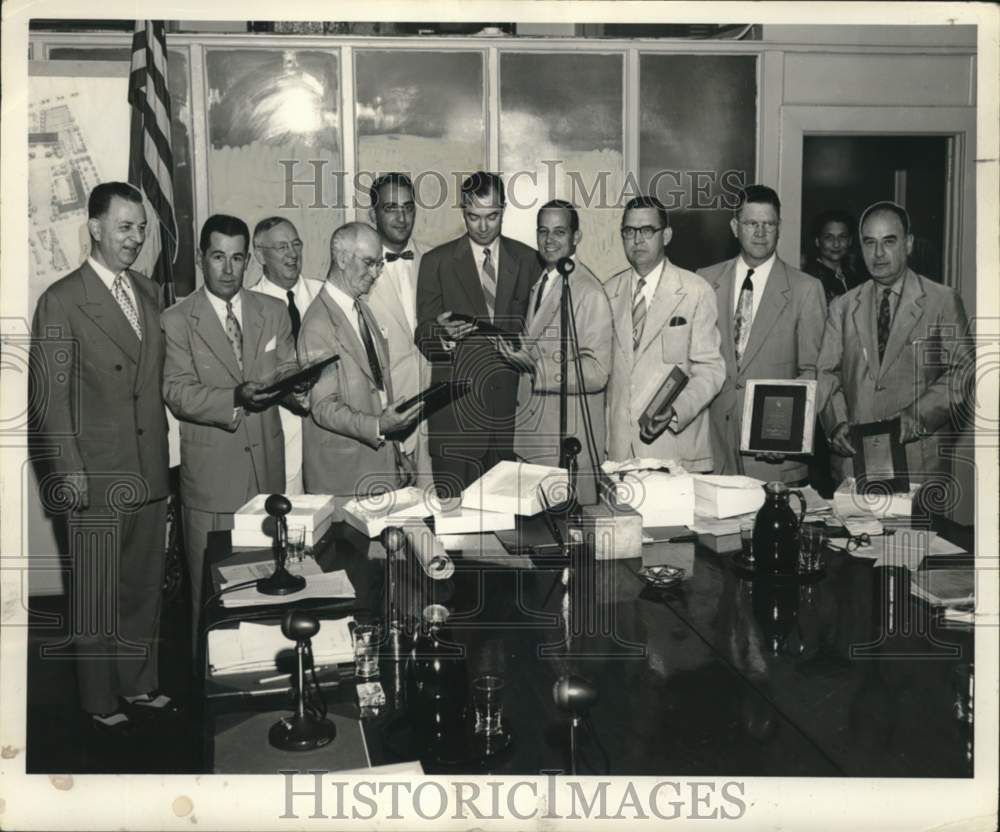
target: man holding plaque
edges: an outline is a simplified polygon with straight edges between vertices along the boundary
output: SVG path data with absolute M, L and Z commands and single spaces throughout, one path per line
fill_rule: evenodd
M 715 290 L 719 312 L 718 324 L 725 363 L 725 379 L 720 392 L 711 405 L 712 446 L 715 457 L 715 473 L 726 475 L 744 474 L 765 481 L 805 484 L 809 470 L 803 457 L 789 457 L 774 451 L 749 455 L 740 454 L 746 385 L 752 379 L 814 379 L 826 315 L 825 295 L 820 281 L 786 264 L 775 254 L 780 230 L 780 200 L 772 188 L 762 185 L 749 185 L 741 192 L 740 202 L 729 225 L 741 251 L 735 258 L 698 270 Z M 775 396 L 766 402 L 761 427 L 764 444 L 797 446 L 795 435 L 807 409 L 790 397 Z
M 891 481 L 903 473 L 918 483 L 947 473 L 947 457 L 942 448 L 948 428 L 969 397 L 974 376 L 974 354 L 967 336 L 968 324 L 963 304 L 956 291 L 913 272 L 906 263 L 914 242 L 906 209 L 892 202 L 878 202 L 864 210 L 859 227 L 863 258 L 872 279 L 833 301 L 819 360 L 819 401 L 822 424 L 831 441 L 838 473 L 843 477 L 855 474 L 851 457 L 869 450 L 865 464 L 869 474 Z M 891 454 L 877 453 L 892 442 L 891 434 L 874 432 L 873 423 L 882 423 L 904 448 L 906 471 L 886 470 L 894 465 Z
M 671 263 L 664 252 L 673 235 L 665 207 L 653 196 L 637 196 L 626 204 L 620 231 L 626 258 L 632 267 L 607 279 L 604 288 L 611 304 L 614 326 L 612 370 L 608 387 L 608 458 L 619 461 L 638 456 L 672 459 L 690 471 L 703 472 L 712 471 L 713 457 L 708 418 L 708 405 L 720 390 L 726 374 L 720 350 L 716 300 L 706 280 Z M 666 403 L 655 408 L 654 397 Z

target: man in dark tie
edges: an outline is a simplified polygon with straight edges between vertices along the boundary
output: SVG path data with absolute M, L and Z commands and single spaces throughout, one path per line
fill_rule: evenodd
M 866 209 L 860 223 L 861 248 L 871 280 L 833 301 L 819 359 L 819 408 L 841 477 L 853 474 L 851 457 L 856 449 L 850 441 L 850 426 L 898 418 L 911 482 L 948 478 L 949 458 L 945 446 L 950 430 L 971 407 L 974 379 L 974 352 L 967 338 L 968 321 L 958 292 L 911 271 L 907 262 L 914 242 L 906 209 L 892 202 L 879 202 Z
M 787 265 L 776 253 L 780 229 L 780 201 L 774 190 L 759 184 L 745 187 L 731 222 L 731 231 L 739 243 L 739 256 L 698 271 L 714 287 L 718 303 L 722 354 L 727 365 L 724 386 L 709 407 L 716 474 L 745 474 L 766 481 L 803 484 L 809 471 L 803 459 L 774 454 L 742 455 L 739 451 L 746 381 L 753 379 L 813 379 L 827 311 L 821 282 Z
M 322 287 L 322 281 L 304 277 L 301 273 L 303 246 L 296 228 L 289 220 L 274 215 L 258 222 L 253 233 L 254 257 L 262 266 L 263 276 L 251 289 L 282 301 L 287 305 L 293 340 L 298 338 L 302 317 Z M 285 440 L 285 494 L 290 495 L 303 494 L 302 469 L 302 421 L 305 411 L 292 401 L 280 407 L 279 413 Z
M 500 355 L 494 338 L 480 334 L 471 320 L 481 320 L 509 333 L 522 333 L 530 291 L 540 272 L 540 262 L 534 249 L 501 235 L 505 200 L 504 185 L 497 174 L 478 171 L 467 178 L 461 186 L 461 204 L 467 234 L 429 251 L 422 259 L 418 277 L 416 343 L 431 364 L 433 381 L 470 380 L 471 393 L 431 414 L 428 422 L 430 451 L 435 483 L 442 496 L 455 496 L 499 461 L 513 458 L 513 430 L 518 371 Z
M 160 388 L 165 347 L 160 329 L 161 292 L 155 283 L 131 269 L 145 241 L 146 217 L 141 194 L 127 183 L 109 182 L 94 187 L 88 206 L 91 255 L 83 265 L 48 288 L 38 301 L 33 327 L 31 384 L 37 385 L 30 401 L 41 403 L 35 424 L 54 470 L 40 482 L 47 509 L 66 516 L 72 568 L 72 618 L 81 629 L 74 634 L 80 704 L 94 730 L 106 735 L 130 736 L 133 718 L 145 714 L 163 714 L 174 710 L 171 698 L 158 690 L 158 648 L 164 565 L 168 485 L 167 424 Z
M 395 391 L 388 348 L 365 298 L 384 267 L 381 242 L 374 229 L 364 223 L 349 223 L 335 230 L 330 240 L 331 261 L 325 285 L 303 320 L 298 346 L 302 363 L 312 363 L 336 354 L 341 359 L 326 367 L 310 393 L 310 416 L 304 427 L 304 482 L 307 493 L 334 494 L 340 503 L 353 497 L 400 487 L 410 472 L 398 441 L 420 416 L 420 404 L 399 411 L 404 398 Z

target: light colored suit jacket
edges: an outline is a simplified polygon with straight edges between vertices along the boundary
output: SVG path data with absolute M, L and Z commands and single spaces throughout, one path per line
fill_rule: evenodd
M 300 361 L 305 365 L 339 353 L 340 360 L 325 368 L 310 392 L 310 414 L 304 425 L 304 482 L 307 493 L 333 494 L 348 499 L 380 487 L 394 489 L 398 487 L 396 460 L 391 440 L 383 442 L 379 439 L 378 422 L 383 409 L 363 344 L 342 310 L 326 291 L 322 291 L 303 318 L 298 345 Z M 383 372 L 388 402 L 394 399 L 388 350 L 372 315 L 368 323 Z
M 722 355 L 725 360 L 725 383 L 710 408 L 713 448 L 715 455 L 715 473 L 728 475 L 744 474 L 766 481 L 790 482 L 805 479 L 809 473 L 804 458 L 790 457 L 779 463 L 769 463 L 739 452 L 746 380 L 754 379 L 816 379 L 816 364 L 825 324 L 826 305 L 823 287 L 820 281 L 791 267 L 776 257 L 754 319 L 741 365 L 736 364 L 734 335 L 734 285 L 738 257 L 698 270 L 714 289 L 718 305 Z
M 400 285 L 390 278 L 388 271 L 384 270 L 368 293 L 367 300 L 378 324 L 380 333 L 387 343 L 395 395 L 400 398 L 414 396 L 430 385 L 430 365 L 415 343 L 414 330 L 406 315 Z M 413 456 L 418 475 L 424 483 L 430 482 L 431 471 L 426 422 L 421 419 L 402 441 L 402 449 Z M 409 300 L 415 311 L 417 279 L 424 248 L 418 241 L 411 239 L 407 247 L 413 251 L 415 257 L 409 264 L 412 270 L 412 296 Z
M 961 416 L 970 411 L 974 388 L 974 350 L 967 336 L 968 324 L 962 301 L 955 291 L 908 270 L 881 363 L 878 358 L 876 320 L 880 286 L 872 279 L 833 301 L 818 363 L 820 419 L 828 435 L 841 423 L 860 424 L 894 418 L 904 409 L 912 407 L 926 436 L 905 446 L 910 479 L 918 483 L 948 470 L 948 456 L 941 450 L 953 424 L 962 422 Z M 835 456 L 840 474 L 853 474 L 853 460 Z
M 94 506 L 160 499 L 169 494 L 166 416 L 160 390 L 163 369 L 164 347 L 159 320 L 162 303 L 159 286 L 137 272 L 128 271 L 143 334 L 141 342 L 135 335 L 122 311 L 95 271 L 86 263 L 48 288 L 39 299 L 34 318 L 31 358 L 36 370 L 29 377 L 35 390 L 31 400 L 40 401 L 37 426 L 47 445 L 55 445 L 59 454 L 50 465 L 59 474 L 86 472 L 90 505 Z
M 584 388 L 580 391 L 575 370 L 576 356 L 571 350 L 567 366 L 568 407 L 567 414 L 567 434 L 578 438 L 584 448 L 578 458 L 580 499 L 583 504 L 594 503 L 596 496 L 593 481 L 586 476 L 592 465 L 585 429 L 583 403 L 585 397 L 591 418 L 599 466 L 606 454 L 605 423 L 605 392 L 611 367 L 612 335 L 611 309 L 601 283 L 585 265 L 578 262 L 570 280 Z M 515 418 L 515 453 L 526 461 L 547 465 L 557 465 L 559 458 L 560 370 L 557 356 L 560 350 L 561 279 L 557 275 L 549 279 L 557 282 L 544 297 L 538 311 L 534 312 L 541 281 L 537 281 L 530 292 L 524 345 L 535 361 L 536 374 L 522 373 L 520 377 Z
M 614 353 L 608 391 L 608 458 L 621 461 L 636 456 L 648 456 L 674 460 L 690 471 L 710 471 L 714 462 L 709 429 L 707 407 L 722 385 L 725 373 L 716 324 L 716 301 L 711 289 L 701 277 L 674 265 L 665 259 L 661 279 L 649 309 L 638 350 L 634 352 L 632 333 L 632 293 L 631 268 L 616 274 L 604 284 L 612 308 L 614 324 Z M 640 438 L 639 417 L 674 366 L 689 375 L 689 381 L 674 403 L 676 419 L 653 443 L 646 445 Z
M 180 422 L 181 444 L 181 499 L 185 506 L 205 512 L 232 513 L 254 494 L 282 492 L 285 484 L 284 441 L 277 405 L 256 414 L 239 410 L 234 418 L 234 389 L 246 380 L 268 382 L 297 368 L 287 308 L 279 301 L 258 293 L 242 291 L 243 371 L 239 367 L 231 345 L 203 286 L 163 313 L 162 320 L 166 343 L 163 394 L 168 406 Z
M 286 477 L 285 494 L 292 495 L 303 493 L 302 470 L 302 429 L 303 416 L 291 409 L 286 403 L 278 409 L 285 441 L 285 465 Z M 312 301 L 323 287 L 323 281 L 302 277 L 300 282 L 296 286 L 296 305 L 299 310 L 300 316 L 304 316 Z M 276 298 L 287 306 L 287 295 L 285 290 L 263 277 L 250 290 Z

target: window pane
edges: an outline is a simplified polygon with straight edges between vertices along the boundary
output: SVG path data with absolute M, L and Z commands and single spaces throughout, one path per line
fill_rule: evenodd
M 568 199 L 579 208 L 582 240 L 578 249 L 580 260 L 602 279 L 623 267 L 624 259 L 618 233 L 618 201 L 624 183 L 622 73 L 622 55 L 504 53 L 500 59 L 500 92 L 501 167 L 509 187 L 505 232 L 535 247 L 536 210 L 550 198 Z
M 741 186 L 754 182 L 756 153 L 756 56 L 664 55 L 645 54 L 640 57 L 640 181 L 644 188 L 651 188 L 670 210 L 674 235 L 667 252 L 672 262 L 692 270 L 736 255 L 737 245 L 729 227 L 734 194 Z
M 356 114 L 360 205 L 368 206 L 368 195 L 363 191 L 376 175 L 392 171 L 407 172 L 414 180 L 418 206 L 414 236 L 424 244 L 436 246 L 465 232 L 458 207 L 458 191 L 463 175 L 481 168 L 485 161 L 485 123 L 483 111 L 483 54 L 476 52 L 436 53 L 374 50 L 356 53 Z
M 341 171 L 338 55 L 320 51 L 246 49 L 242 50 L 209 50 L 206 57 L 209 116 L 209 199 L 211 212 L 238 215 L 252 228 L 260 220 L 273 214 L 289 218 L 295 225 L 304 244 L 302 274 L 322 279 L 327 271 L 330 233 L 345 220 L 337 172 Z M 255 261 L 247 270 L 246 285 L 252 285 L 261 273 Z

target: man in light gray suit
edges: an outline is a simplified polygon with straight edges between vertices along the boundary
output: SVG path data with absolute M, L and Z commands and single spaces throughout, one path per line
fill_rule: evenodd
M 397 436 L 413 425 L 420 414 L 419 404 L 402 411 L 396 410 L 405 397 L 395 397 L 388 348 L 364 297 L 384 267 L 381 243 L 375 230 L 364 223 L 349 223 L 337 229 L 331 237 L 331 260 L 326 283 L 304 317 L 298 343 L 299 359 L 304 366 L 338 353 L 341 359 L 326 367 L 310 393 L 310 417 L 304 425 L 304 485 L 307 493 L 332 494 L 347 500 L 374 489 L 398 487 L 405 466 Z
M 753 379 L 813 379 L 827 313 L 822 283 L 785 263 L 775 254 L 780 227 L 780 202 L 776 193 L 766 185 L 748 185 L 742 193 L 730 227 L 741 248 L 739 256 L 698 271 L 713 286 L 718 304 L 722 354 L 725 360 L 725 383 L 710 408 L 715 473 L 727 475 L 744 474 L 766 481 L 804 484 L 809 473 L 805 459 L 774 454 L 743 455 L 739 452 L 746 381 Z
M 959 294 L 912 271 L 906 263 L 913 244 L 908 213 L 893 202 L 879 202 L 866 209 L 859 225 L 864 260 L 873 279 L 833 300 L 819 361 L 821 420 L 835 454 L 835 473 L 845 476 L 853 474 L 850 426 L 899 417 L 909 476 L 912 482 L 924 482 L 947 475 L 949 458 L 942 448 L 949 428 L 969 406 L 974 380 L 974 351 L 967 337 L 968 323 Z
M 405 174 L 393 172 L 378 177 L 371 186 L 369 216 L 381 239 L 384 268 L 366 298 L 388 347 L 390 365 L 389 369 L 397 396 L 410 397 L 424 390 L 430 383 L 430 365 L 415 343 L 417 277 L 424 248 L 412 236 L 416 214 L 413 184 Z M 401 449 L 416 472 L 419 486 L 430 484 L 432 478 L 426 424 L 418 423 L 401 438 Z
M 719 350 L 716 299 L 710 287 L 700 276 L 674 266 L 664 254 L 672 235 L 665 207 L 653 196 L 639 196 L 627 203 L 622 220 L 621 233 L 624 251 L 632 267 L 611 277 L 605 284 L 614 319 L 614 353 L 608 391 L 608 457 L 616 461 L 644 455 L 674 460 L 689 471 L 706 472 L 714 468 L 707 407 L 722 385 L 726 369 Z M 689 380 L 670 408 L 658 415 L 648 433 L 640 430 L 638 419 L 675 366 L 684 372 Z

